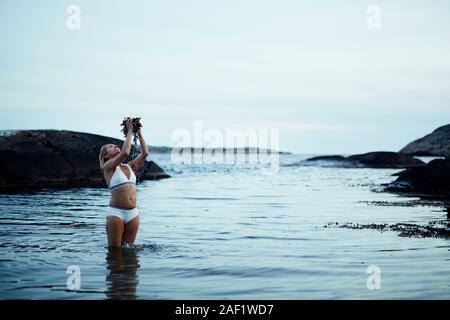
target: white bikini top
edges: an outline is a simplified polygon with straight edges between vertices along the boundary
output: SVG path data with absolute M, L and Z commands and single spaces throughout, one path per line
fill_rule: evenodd
M 128 179 L 120 167 L 120 165 L 116 166 L 113 176 L 111 177 L 109 189 L 111 190 L 126 184 L 136 184 L 136 177 L 133 171 L 129 165 L 124 164 L 128 166 L 130 173 L 130 179 Z

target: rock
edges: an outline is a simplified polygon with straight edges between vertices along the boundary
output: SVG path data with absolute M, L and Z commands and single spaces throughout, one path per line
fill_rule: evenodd
M 346 159 L 354 161 L 359 163 L 365 167 L 372 168 L 407 168 L 421 166 L 425 165 L 424 162 L 411 156 L 395 152 L 371 152 L 366 154 L 354 155 L 349 157 Z
M 142 167 L 137 174 L 138 181 L 147 180 L 154 180 L 171 177 L 165 172 L 165 171 L 154 162 L 152 161 L 146 161 Z
M 338 155 L 327 155 L 325 156 L 318 156 L 307 159 L 298 163 L 287 165 L 288 166 L 318 166 L 322 167 L 343 168 L 357 168 L 362 166 L 356 162 L 349 160 L 345 157 Z
M 318 156 L 310 158 L 309 158 L 305 161 L 345 161 L 346 159 L 345 157 L 338 155 L 328 155 L 326 156 Z
M 336 155 L 315 157 L 305 160 L 306 163 L 317 162 L 323 165 L 337 167 L 364 168 L 406 168 L 426 165 L 424 162 L 411 156 L 394 152 L 372 152 L 364 154 L 354 155 L 346 157 Z
M 442 159 L 434 159 L 424 166 L 407 169 L 397 174 L 398 178 L 393 182 L 387 185 L 385 191 L 408 193 L 414 195 L 430 196 L 450 198 L 450 160 Z
M 0 191 L 28 188 L 55 187 L 106 187 L 105 182 L 99 166 L 98 156 L 101 146 L 106 143 L 123 144 L 122 140 L 93 134 L 61 130 L 22 130 L 3 132 L 0 136 Z M 142 169 L 144 173 L 142 179 L 157 179 L 169 177 L 161 168 L 152 162 L 146 162 Z
M 418 156 L 437 156 L 450 157 L 450 124 L 443 126 L 438 128 L 431 133 L 422 138 L 421 138 L 410 143 L 400 150 L 401 153 Z
M 427 165 L 420 167 L 407 169 L 396 174 L 398 177 L 395 181 L 387 185 L 385 191 L 400 192 L 416 196 L 439 197 L 450 198 L 450 124 L 438 128 L 428 135 L 412 142 L 399 151 L 402 153 L 410 155 L 425 156 L 443 156 L 447 159 L 437 159 L 430 161 Z

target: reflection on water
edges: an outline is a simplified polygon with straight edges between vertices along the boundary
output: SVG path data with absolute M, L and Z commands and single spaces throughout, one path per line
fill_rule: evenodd
M 132 247 L 121 247 L 119 248 L 109 248 L 106 257 L 108 271 L 106 278 L 107 289 L 106 293 L 107 299 L 136 299 L 137 297 L 136 292 L 139 281 L 138 270 L 140 267 L 138 254 L 136 249 Z

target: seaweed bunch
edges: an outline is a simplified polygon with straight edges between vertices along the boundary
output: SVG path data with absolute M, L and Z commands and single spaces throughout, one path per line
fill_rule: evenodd
M 140 122 L 140 117 L 133 118 L 129 117 L 127 117 L 122 121 L 121 126 L 123 126 L 121 132 L 123 132 L 125 137 L 127 136 L 128 132 L 128 130 L 126 126 L 126 121 L 131 120 L 133 131 L 132 130 L 133 136 L 133 146 L 131 154 L 132 159 L 136 157 L 139 151 L 138 150 L 137 142 L 138 140 L 138 131 L 142 128 L 142 124 Z
M 142 125 L 140 122 L 140 117 L 133 118 L 129 117 L 125 117 L 121 124 L 123 127 L 121 131 L 124 135 L 124 137 L 126 137 L 128 133 L 128 130 L 126 126 L 126 121 L 131 120 L 133 129 L 133 133 L 136 138 L 137 133 L 142 126 Z

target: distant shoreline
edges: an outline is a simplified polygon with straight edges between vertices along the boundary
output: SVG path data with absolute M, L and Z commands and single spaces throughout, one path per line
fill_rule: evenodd
M 269 153 L 288 154 L 292 154 L 291 152 L 283 151 L 278 151 L 269 149 L 265 149 L 253 147 L 238 147 L 230 148 L 220 147 L 202 148 L 186 146 L 181 147 L 177 147 L 177 148 L 185 150 L 187 149 L 194 153 L 201 152 L 203 153 L 209 151 L 222 149 L 224 153 L 231 149 L 236 153 L 262 153 L 267 151 Z M 34 132 L 45 131 L 66 132 L 71 133 L 96 135 L 111 139 L 112 140 L 123 140 L 112 137 L 104 136 L 99 134 L 87 132 L 81 132 L 69 130 L 49 129 L 5 129 L 0 131 L 0 136 L 8 136 L 13 135 L 21 131 L 29 131 Z M 165 146 L 153 146 L 149 145 L 150 152 L 163 154 L 172 152 L 173 147 Z

